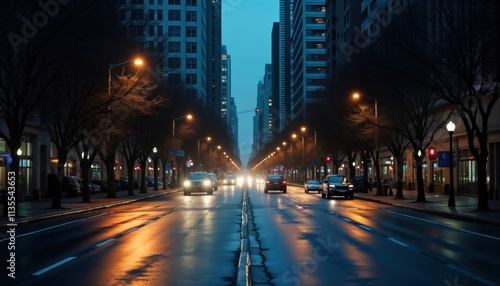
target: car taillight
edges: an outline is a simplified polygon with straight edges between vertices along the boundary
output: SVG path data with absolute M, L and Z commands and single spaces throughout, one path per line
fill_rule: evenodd
M 78 186 L 80 185 L 75 183 L 71 185 L 73 189 L 74 188 L 80 187 Z
M 269 184 L 272 183 L 268 180 L 266 180 L 266 184 Z
M 284 180 L 283 179 L 282 184 L 286 184 L 286 181 Z

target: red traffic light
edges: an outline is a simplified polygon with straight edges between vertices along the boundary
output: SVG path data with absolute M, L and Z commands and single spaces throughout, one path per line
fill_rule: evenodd
M 331 162 L 331 157 L 330 156 L 326 156 L 326 162 L 329 163 Z
M 437 158 L 437 152 L 435 147 L 429 147 L 428 150 L 428 158 L 431 160 L 436 160 Z

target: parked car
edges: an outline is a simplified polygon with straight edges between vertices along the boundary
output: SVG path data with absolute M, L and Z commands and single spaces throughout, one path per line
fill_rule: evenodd
M 101 187 L 98 185 L 91 182 L 90 184 L 91 188 L 91 193 L 100 193 L 101 191 Z
M 287 185 L 286 181 L 282 175 L 269 175 L 266 180 L 264 191 L 266 194 L 270 190 L 279 190 L 283 192 L 283 193 L 287 193 Z
M 236 177 L 234 175 L 228 174 L 230 175 L 226 175 L 223 180 L 223 184 L 226 185 L 235 185 L 236 183 Z
M 100 187 L 100 191 L 103 192 L 108 192 L 108 186 L 107 182 L 103 181 L 96 180 L 92 180 L 91 183 L 99 186 Z
M 361 192 L 366 191 L 371 188 L 370 187 L 367 181 L 367 186 L 365 190 L 364 187 L 365 183 L 364 181 L 364 177 L 362 176 L 356 176 L 352 179 L 352 183 L 354 187 L 354 191 L 357 192 Z
M 213 190 L 216 191 L 218 190 L 218 181 L 217 177 L 215 173 L 208 173 L 208 175 L 212 180 L 213 186 Z
M 322 185 L 320 181 L 316 180 L 307 180 L 307 181 L 304 186 L 304 189 L 305 193 L 309 193 L 311 191 L 316 191 L 319 193 L 320 193 L 322 189 Z
M 213 195 L 213 186 L 212 179 L 209 177 L 207 172 L 191 172 L 186 179 L 183 184 L 183 191 L 185 196 L 190 195 L 194 192 L 205 192 L 209 195 Z
M 61 197 L 72 197 L 81 195 L 81 191 L 79 182 L 74 178 L 69 176 L 63 176 L 62 186 L 61 191 Z
M 327 175 L 323 181 L 322 186 L 322 198 L 328 197 L 328 199 L 334 196 L 342 196 L 348 199 L 354 199 L 354 186 L 350 181 L 347 176 L 341 175 Z

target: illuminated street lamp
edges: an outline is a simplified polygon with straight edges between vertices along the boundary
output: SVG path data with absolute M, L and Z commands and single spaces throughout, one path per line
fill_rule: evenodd
M 204 140 L 206 140 L 210 141 L 211 139 L 211 137 L 208 137 L 204 138 L 197 140 L 197 164 L 199 168 L 200 166 L 200 142 Z
M 378 100 L 375 98 L 364 95 L 358 93 L 354 93 L 353 96 L 354 99 L 359 99 L 360 97 L 364 97 L 369 99 L 374 100 L 375 104 L 374 106 L 375 116 L 376 134 L 375 138 L 376 142 L 376 160 L 377 164 L 376 169 L 377 167 L 377 173 L 379 173 L 379 152 L 378 133 Z M 379 180 L 377 180 L 377 184 L 379 184 Z
M 299 135 L 295 134 L 292 135 L 293 138 L 300 137 L 301 137 L 302 141 L 302 164 L 301 169 L 304 168 L 305 164 L 305 155 L 304 157 L 305 152 L 303 151 L 305 151 L 304 146 L 304 136 Z M 305 175 L 304 178 L 302 179 L 305 179 Z
M 107 130 L 106 141 L 107 169 L 108 181 L 109 187 L 114 186 L 115 182 L 114 183 L 115 176 L 114 172 L 115 166 L 115 160 L 114 155 L 115 150 L 110 149 L 110 132 L 111 131 Z M 124 65 L 133 61 L 135 66 L 141 66 L 145 64 L 141 59 L 137 58 L 133 58 L 124 62 L 113 64 L 108 64 L 108 98 L 109 102 L 108 107 L 108 111 L 112 110 L 111 109 L 112 95 L 111 91 L 112 83 L 112 69 L 120 66 Z M 108 192 L 108 197 L 112 197 L 116 195 L 114 191 Z M 110 117 L 110 112 L 108 112 L 108 121 Z
M 450 138 L 449 153 L 449 160 L 450 176 L 450 180 L 449 187 L 450 185 L 449 194 L 448 206 L 451 207 L 455 207 L 454 188 L 453 167 L 453 154 L 452 137 L 456 126 L 455 125 L 452 121 L 448 121 L 450 122 L 445 126 L 448 131 Z
M 172 158 L 171 163 L 171 182 L 172 188 L 175 188 L 175 172 L 174 168 L 175 152 L 175 122 L 180 119 L 187 118 L 187 119 L 191 119 L 193 118 L 191 114 L 189 114 L 175 118 L 173 118 L 172 123 L 172 153 L 170 157 Z
M 303 132 L 307 131 L 305 130 L 310 130 L 314 132 L 314 151 L 315 159 L 319 158 L 318 157 L 317 152 L 317 133 L 315 129 L 310 128 L 306 127 L 302 127 L 301 130 Z M 317 178 L 316 163 L 314 166 L 314 178 L 318 179 Z

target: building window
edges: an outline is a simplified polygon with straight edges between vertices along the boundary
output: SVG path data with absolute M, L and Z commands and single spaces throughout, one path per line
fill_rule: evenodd
M 197 20 L 197 12 L 195 11 L 186 11 L 186 21 L 189 22 L 196 22 Z
M 169 0 L 168 4 L 169 3 L 171 5 L 180 5 L 180 0 Z
M 173 21 L 180 21 L 181 19 L 181 11 L 179 10 L 168 10 L 168 20 Z
M 161 52 L 159 53 L 163 52 L 164 48 L 163 50 L 163 42 L 157 42 L 157 52 Z
M 186 74 L 186 84 L 197 84 L 197 75 L 195 74 Z
M 195 42 L 186 42 L 186 53 L 196 53 L 197 51 L 197 43 Z
M 173 69 L 179 69 L 181 66 L 181 59 L 179 58 L 169 58 L 168 61 L 168 68 Z
M 134 5 L 142 5 L 144 4 L 144 0 L 131 0 L 131 4 Z
M 180 37 L 181 35 L 181 31 L 180 26 L 169 26 L 168 29 L 168 36 L 171 37 Z
M 179 53 L 181 50 L 180 46 L 181 48 L 180 42 L 169 42 L 168 45 L 168 52 L 175 53 Z
M 154 10 L 149 10 L 148 13 L 148 17 L 149 21 L 154 21 L 154 18 L 155 14 Z
M 168 83 L 173 84 L 180 84 L 181 82 L 181 77 L 179 73 L 172 73 L 168 74 Z
M 197 35 L 197 31 L 196 27 L 186 27 L 186 37 L 196 37 Z
M 139 9 L 132 9 L 131 12 L 131 20 L 144 20 L 144 14 L 143 10 Z
M 186 6 L 197 6 L 197 0 L 186 0 Z
M 157 10 L 157 20 L 162 21 L 163 19 L 163 10 Z
M 197 59 L 195 58 L 186 58 L 186 69 L 196 69 L 197 67 Z
M 163 36 L 163 26 L 157 26 L 157 32 L 158 36 Z

